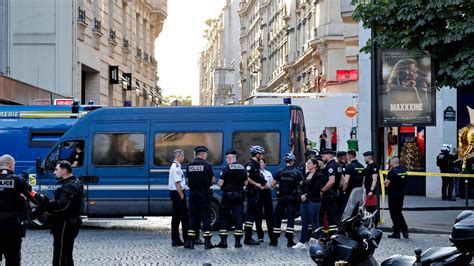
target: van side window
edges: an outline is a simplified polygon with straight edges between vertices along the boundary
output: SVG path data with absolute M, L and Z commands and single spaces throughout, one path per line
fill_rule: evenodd
M 145 155 L 145 134 L 129 133 L 104 133 L 102 134 L 95 134 L 93 140 L 92 163 L 97 166 L 139 166 L 144 165 Z
M 185 154 L 185 160 L 183 163 L 185 164 L 193 160 L 194 156 L 194 147 L 202 145 L 206 146 L 209 150 L 207 161 L 212 165 L 222 165 L 223 133 L 217 132 L 189 132 L 175 133 L 169 132 L 167 133 L 157 133 L 155 136 L 154 149 L 155 147 L 154 160 L 154 164 L 158 166 L 166 165 L 167 166 L 171 165 L 173 161 L 173 151 L 176 149 L 182 149 Z
M 45 167 L 47 172 L 54 172 L 55 167 L 58 161 L 65 160 L 71 162 L 72 165 L 76 157 L 76 147 L 79 146 L 84 147 L 84 141 L 80 140 L 78 141 L 70 141 L 64 142 L 60 144 L 54 149 L 52 153 L 50 153 L 45 163 Z M 78 167 L 82 166 L 83 160 L 83 156 L 81 161 L 73 167 Z
M 232 146 L 237 152 L 237 158 L 238 162 L 243 163 L 247 162 L 252 157 L 249 150 L 251 145 L 260 145 L 266 150 L 265 157 L 267 165 L 278 165 L 280 161 L 280 132 L 234 132 L 232 139 Z

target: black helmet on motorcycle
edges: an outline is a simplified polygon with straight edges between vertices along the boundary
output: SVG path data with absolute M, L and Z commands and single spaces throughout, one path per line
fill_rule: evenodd
M 325 255 L 325 251 L 323 247 L 320 245 L 316 239 L 312 239 L 311 238 L 308 252 L 311 258 L 314 262 L 318 262 L 319 259 L 323 259 Z

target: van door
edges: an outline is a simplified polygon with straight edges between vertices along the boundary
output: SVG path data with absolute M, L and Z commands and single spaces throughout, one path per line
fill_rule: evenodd
M 206 146 L 209 150 L 207 161 L 212 165 L 217 180 L 223 167 L 224 132 L 225 124 L 221 121 L 211 122 L 201 121 L 196 123 L 158 122 L 153 122 L 150 137 L 153 143 L 150 147 L 153 149 L 150 154 L 150 210 L 152 215 L 171 215 L 172 209 L 168 185 L 169 181 L 169 169 L 173 161 L 173 150 L 178 149 L 184 150 L 185 160 L 182 164 L 183 172 L 188 163 L 194 159 L 194 147 L 201 145 Z
M 136 215 L 148 215 L 149 211 L 149 190 L 147 149 L 149 140 L 148 136 L 150 125 L 149 121 L 105 122 L 101 122 L 92 121 L 90 127 L 90 139 L 92 143 L 92 148 L 90 152 L 91 157 L 89 168 L 89 175 L 95 177 L 96 185 L 89 184 L 89 216 L 116 217 Z

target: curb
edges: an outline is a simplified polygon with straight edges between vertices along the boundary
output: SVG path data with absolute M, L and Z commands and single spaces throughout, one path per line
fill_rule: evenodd
M 436 230 L 412 227 L 408 229 L 409 233 L 422 234 L 435 234 L 450 235 L 452 231 Z M 393 231 L 391 227 L 381 226 L 377 226 L 377 229 L 379 229 L 383 231 L 384 232 L 388 232 L 392 233 Z
M 403 211 L 434 211 L 451 210 L 465 210 L 467 209 L 463 206 L 462 207 L 458 206 L 453 206 L 451 207 L 407 207 L 403 208 Z M 469 206 L 468 210 L 474 210 L 474 206 Z

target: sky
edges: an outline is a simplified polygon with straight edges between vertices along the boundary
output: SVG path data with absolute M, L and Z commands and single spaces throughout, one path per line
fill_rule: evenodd
M 199 69 L 198 62 L 199 54 L 205 47 L 206 41 L 203 35 L 206 28 L 204 21 L 208 19 L 218 17 L 225 3 L 225 0 L 168 0 L 168 16 L 164 23 L 163 29 L 155 42 L 155 56 L 158 62 L 158 71 L 159 79 L 158 84 L 163 90 L 163 95 L 191 95 L 193 99 L 193 104 L 198 104 L 199 100 Z

